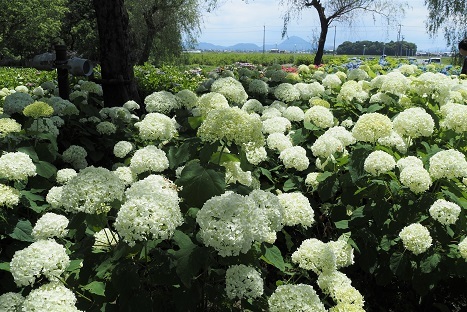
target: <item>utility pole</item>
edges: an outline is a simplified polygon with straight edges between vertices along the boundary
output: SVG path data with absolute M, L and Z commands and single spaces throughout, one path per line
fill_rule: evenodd
M 265 52 L 265 25 L 263 25 L 263 55 Z
M 398 25 L 399 27 L 398 33 L 397 40 L 399 47 L 399 49 L 396 49 L 396 55 L 394 56 L 397 56 L 399 51 L 401 48 L 401 44 L 400 40 L 401 36 L 401 24 Z
M 336 26 L 334 26 L 334 44 L 333 51 L 333 55 L 336 55 Z

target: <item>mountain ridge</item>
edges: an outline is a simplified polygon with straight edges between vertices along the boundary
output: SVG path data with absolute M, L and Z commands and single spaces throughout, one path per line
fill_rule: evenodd
M 311 43 L 298 36 L 292 36 L 277 44 L 265 44 L 264 49 L 267 51 L 277 49 L 280 51 L 288 51 L 292 52 L 297 51 L 310 51 L 311 47 Z M 230 46 L 215 45 L 215 44 L 204 42 L 199 42 L 195 47 L 196 50 L 221 51 L 261 51 L 263 50 L 263 46 L 259 46 L 253 43 L 238 43 L 234 45 Z

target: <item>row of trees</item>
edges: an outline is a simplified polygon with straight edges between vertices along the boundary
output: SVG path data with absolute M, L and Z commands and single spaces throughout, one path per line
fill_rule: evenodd
M 391 56 L 412 56 L 416 54 L 417 48 L 416 44 L 404 41 L 395 42 L 393 41 L 388 42 L 368 41 L 361 41 L 353 42 L 345 41 L 336 48 L 336 53 L 342 55 L 383 55 L 383 54 Z

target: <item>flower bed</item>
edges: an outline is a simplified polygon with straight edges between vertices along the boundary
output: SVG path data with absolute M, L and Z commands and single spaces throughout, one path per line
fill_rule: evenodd
M 54 84 L 3 90 L 0 126 L 0 232 L 0 311 L 35 310 L 48 306 L 54 311 L 247 311 L 345 311 L 459 309 L 466 306 L 465 294 L 455 292 L 466 285 L 467 263 L 466 216 L 467 202 L 466 119 L 467 80 L 439 73 L 440 68 L 422 68 L 406 64 L 394 69 L 375 64 L 316 66 L 301 65 L 285 72 L 281 66 L 257 67 L 238 64 L 213 72 L 199 85 L 178 90 L 154 90 L 141 105 L 130 100 L 121 107 L 99 106 L 103 89 L 91 82 L 79 81 L 68 101 L 54 96 Z

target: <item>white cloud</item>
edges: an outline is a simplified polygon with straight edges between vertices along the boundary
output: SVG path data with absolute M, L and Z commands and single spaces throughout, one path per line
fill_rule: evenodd
M 246 2 L 239 0 L 229 0 L 211 13 L 206 13 L 203 17 L 204 22 L 199 42 L 207 42 L 227 46 L 239 43 L 254 43 L 261 47 L 263 43 L 263 36 L 267 45 L 283 42 L 281 35 L 283 24 L 283 15 L 285 8 L 280 6 L 278 0 L 254 0 Z M 334 40 L 334 34 L 336 34 L 336 46 L 345 41 L 355 42 L 365 40 L 385 42 L 392 41 L 397 41 L 399 28 L 397 25 L 387 26 L 378 21 L 374 22 L 371 17 L 362 16 L 361 20 L 351 26 L 339 24 L 331 24 L 327 39 L 327 46 L 332 48 Z M 428 13 L 423 0 L 409 1 L 410 8 L 406 11 L 406 16 L 401 22 L 400 30 L 404 40 L 417 44 L 419 50 L 440 51 L 446 50 L 444 38 L 440 35 L 432 39 L 426 32 L 425 23 Z M 288 36 L 298 36 L 310 42 L 319 35 L 320 28 L 315 10 L 311 8 L 304 11 L 301 17 L 290 22 L 288 29 Z

